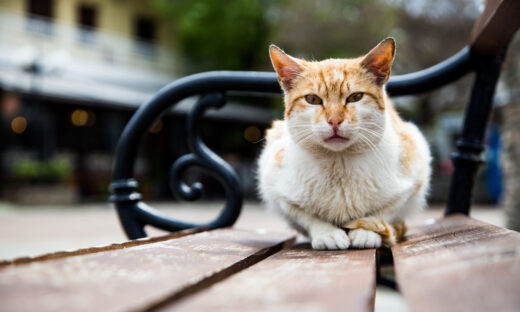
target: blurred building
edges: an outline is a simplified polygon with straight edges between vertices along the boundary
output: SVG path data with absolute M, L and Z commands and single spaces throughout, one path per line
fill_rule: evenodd
M 177 63 L 175 40 L 168 20 L 157 13 L 148 1 L 129 0 L 4 0 L 0 2 L 0 80 L 1 134 L 0 151 L 1 161 L 0 186 L 3 198 L 29 203 L 50 202 L 74 202 L 80 200 L 105 199 L 111 174 L 112 158 L 120 133 L 135 109 L 147 100 L 160 88 L 175 79 Z M 184 130 L 183 116 L 190 108 L 194 101 L 187 101 L 153 126 L 143 148 L 143 152 L 137 166 L 137 173 L 144 177 L 143 188 L 157 194 L 167 183 L 167 173 L 172 160 L 186 152 L 182 134 Z M 230 104 L 223 111 L 213 114 L 214 124 L 232 119 L 242 127 L 252 123 L 267 123 L 272 116 L 264 110 L 242 108 Z M 154 179 L 164 181 L 159 188 Z
M 0 4 L 0 65 L 2 69 L 0 77 L 3 89 L 19 93 L 32 93 L 37 92 L 42 95 L 62 99 L 71 99 L 110 104 L 139 105 L 152 93 L 175 77 L 175 62 L 174 37 L 170 35 L 168 21 L 159 17 L 145 1 L 131 0 L 88 1 L 76 0 L 3 0 Z
M 28 202 L 51 201 L 65 202 L 106 193 L 106 182 L 110 177 L 111 157 L 119 135 L 132 111 L 161 87 L 175 78 L 174 38 L 169 33 L 168 21 L 158 16 L 146 2 L 135 0 L 86 1 L 76 0 L 5 0 L 0 3 L 0 88 L 2 116 L 2 194 L 9 199 Z

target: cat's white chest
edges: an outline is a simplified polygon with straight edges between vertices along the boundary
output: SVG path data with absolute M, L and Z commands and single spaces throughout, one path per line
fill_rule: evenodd
M 279 189 L 287 199 L 310 213 L 330 222 L 340 224 L 350 220 L 362 217 L 391 203 L 405 187 L 393 170 L 391 164 L 377 164 L 378 160 L 363 155 L 355 157 L 330 159 L 319 161 L 301 153 L 297 153 L 289 155 L 290 159 L 280 179 Z

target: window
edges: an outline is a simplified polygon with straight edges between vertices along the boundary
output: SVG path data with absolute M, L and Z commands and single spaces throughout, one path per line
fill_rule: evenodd
M 135 37 L 140 41 L 142 41 L 150 43 L 154 43 L 156 35 L 156 27 L 155 22 L 153 19 L 145 17 L 138 17 L 136 20 L 134 32 Z
M 150 56 L 155 54 L 156 33 L 157 31 L 156 22 L 152 18 L 146 17 L 141 17 L 136 18 L 134 25 L 134 37 L 136 40 L 136 48 L 139 53 Z
M 95 30 L 98 26 L 98 11 L 95 5 L 84 4 L 80 4 L 77 8 L 77 12 L 76 16 L 79 27 L 79 40 L 84 43 L 94 43 L 96 38 Z
M 27 3 L 27 11 L 28 15 L 38 18 L 48 19 L 52 19 L 54 16 L 53 12 L 54 6 L 53 0 L 28 0 Z
M 54 0 L 27 0 L 26 5 L 26 12 L 28 16 L 28 22 L 27 27 L 29 32 L 35 33 L 37 34 L 52 35 L 53 31 L 53 27 L 52 20 L 54 17 Z

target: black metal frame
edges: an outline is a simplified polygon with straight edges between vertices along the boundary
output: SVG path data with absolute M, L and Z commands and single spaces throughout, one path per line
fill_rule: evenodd
M 113 181 L 110 186 L 112 195 L 110 199 L 116 206 L 122 225 L 130 240 L 145 237 L 144 225 L 150 225 L 169 231 L 175 231 L 197 227 L 213 229 L 232 225 L 238 217 L 242 208 L 243 197 L 238 177 L 231 167 L 208 148 L 197 134 L 197 123 L 207 108 L 219 108 L 225 104 L 226 92 L 265 93 L 280 94 L 281 92 L 275 73 L 267 72 L 234 72 L 218 71 L 192 75 L 178 80 L 163 88 L 149 101 L 139 108 L 126 126 L 121 136 L 116 153 Z M 204 224 L 188 223 L 172 219 L 142 202 L 141 195 L 137 192 L 138 184 L 133 178 L 133 170 L 140 140 L 152 124 L 161 114 L 181 100 L 194 95 L 202 95 L 189 115 L 187 122 L 187 139 L 191 154 L 185 155 L 176 160 L 170 171 L 171 187 L 181 198 L 188 200 L 197 200 L 201 193 L 202 186 L 199 182 L 189 186 L 181 181 L 183 172 L 190 166 L 198 166 L 204 168 L 223 185 L 226 193 L 226 204 L 215 220 Z M 432 67 L 415 73 L 392 77 L 387 85 L 387 91 L 392 96 L 411 95 L 429 91 L 450 83 L 473 71 L 477 73 L 466 115 L 462 137 L 457 143 L 458 151 L 454 156 L 455 166 L 446 214 L 459 213 L 468 214 L 473 181 L 483 148 L 482 141 L 492 102 L 492 97 L 500 70 L 502 57 L 490 58 L 477 55 L 468 46 L 450 58 Z

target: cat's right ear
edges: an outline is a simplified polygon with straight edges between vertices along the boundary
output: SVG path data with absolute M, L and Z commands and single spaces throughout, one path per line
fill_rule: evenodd
M 291 90 L 294 85 L 295 80 L 303 70 L 301 66 L 296 59 L 288 55 L 275 45 L 271 43 L 269 50 L 270 58 L 274 68 L 278 75 L 278 80 L 280 84 L 285 91 Z

